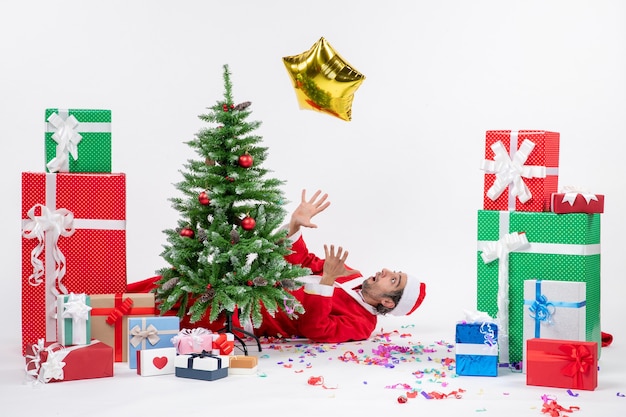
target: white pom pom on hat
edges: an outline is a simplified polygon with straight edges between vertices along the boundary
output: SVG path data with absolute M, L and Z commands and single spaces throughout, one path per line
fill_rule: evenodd
M 417 277 L 411 275 L 407 275 L 407 282 L 403 292 L 403 294 L 395 308 L 391 310 L 388 314 L 395 316 L 402 316 L 409 315 L 419 307 L 423 300 L 425 295 L 425 286 L 419 281 Z

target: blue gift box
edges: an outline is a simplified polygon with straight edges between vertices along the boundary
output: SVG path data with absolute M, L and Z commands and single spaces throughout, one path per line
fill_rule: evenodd
M 138 350 L 174 347 L 171 340 L 180 330 L 180 321 L 178 317 L 171 316 L 165 317 L 138 317 L 128 318 L 128 361 L 130 369 L 137 369 L 137 352 Z
M 228 375 L 228 367 L 229 361 L 227 356 L 214 355 L 205 351 L 201 353 L 195 353 L 187 355 L 177 355 L 175 359 L 175 376 L 185 378 L 204 380 L 211 381 L 224 378 Z
M 484 323 L 457 323 L 456 328 L 456 374 L 467 376 L 497 376 L 498 372 L 498 346 L 497 342 L 498 330 L 496 323 L 482 322 Z

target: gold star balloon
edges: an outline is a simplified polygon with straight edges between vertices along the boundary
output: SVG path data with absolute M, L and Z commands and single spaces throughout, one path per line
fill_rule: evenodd
M 354 94 L 366 77 L 354 68 L 334 50 L 330 44 L 322 37 L 307 51 L 298 55 L 283 57 L 283 62 L 292 80 L 299 105 L 301 109 L 315 110 L 327 113 L 347 121 L 351 121 L 351 111 Z

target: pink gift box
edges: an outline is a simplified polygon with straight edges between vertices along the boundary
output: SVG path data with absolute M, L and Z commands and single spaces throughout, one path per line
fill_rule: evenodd
M 175 336 L 171 340 L 178 354 L 187 354 L 207 352 L 211 352 L 213 348 L 213 341 L 214 335 L 210 330 L 203 328 L 195 328 L 193 329 L 183 329 Z
M 502 130 L 492 130 L 486 132 L 485 149 L 485 158 L 481 167 L 485 171 L 484 182 L 484 201 L 483 206 L 485 210 L 543 212 L 550 211 L 552 193 L 558 192 L 559 143 L 560 137 L 559 133 L 539 130 L 522 130 L 518 131 Z

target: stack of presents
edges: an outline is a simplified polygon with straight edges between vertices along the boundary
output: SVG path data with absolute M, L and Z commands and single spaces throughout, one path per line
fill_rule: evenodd
M 498 369 L 513 366 L 525 372 L 527 385 L 593 390 L 597 387 L 597 367 L 601 346 L 600 309 L 600 215 L 604 207 L 604 196 L 569 187 L 559 190 L 559 133 L 544 131 L 517 131 L 500 130 L 486 132 L 485 157 L 481 168 L 485 171 L 483 209 L 478 211 L 477 296 L 477 311 L 458 323 L 456 329 L 457 375 L 498 376 Z
M 45 144 L 46 172 L 22 172 L 22 352 L 26 361 L 26 370 L 35 382 L 54 382 L 114 376 L 114 362 L 125 362 L 140 375 L 174 374 L 181 377 L 210 380 L 222 378 L 231 373 L 255 373 L 256 357 L 241 357 L 234 354 L 234 335 L 230 333 L 213 333 L 205 329 L 180 329 L 179 317 L 159 316 L 155 307 L 154 294 L 125 294 L 127 284 L 126 263 L 126 192 L 125 173 L 111 173 L 111 110 L 47 109 L 45 113 Z

